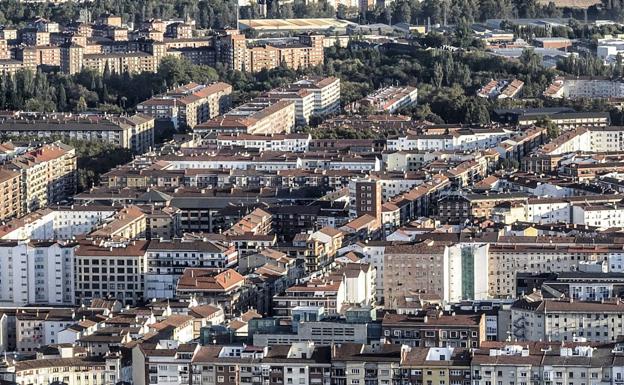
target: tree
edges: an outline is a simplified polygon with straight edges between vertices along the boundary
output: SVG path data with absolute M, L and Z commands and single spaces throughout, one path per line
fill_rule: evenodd
M 87 110 L 87 104 L 86 100 L 84 96 L 80 96 L 76 106 L 76 111 L 81 112 L 83 112 Z
M 435 87 L 440 88 L 442 85 L 442 81 L 444 77 L 444 72 L 443 67 L 440 63 L 436 63 L 434 66 L 432 79 Z
M 468 102 L 466 106 L 466 110 L 464 120 L 466 122 L 477 124 L 486 124 L 490 123 L 490 118 L 487 106 L 484 103 L 481 98 L 471 98 Z
M 613 77 L 617 79 L 621 78 L 624 74 L 623 58 L 620 52 L 619 54 L 619 51 L 616 57 L 616 62 L 614 66 L 613 73 Z
M 519 59 L 524 66 L 529 69 L 530 73 L 536 73 L 539 69 L 541 62 L 539 55 L 537 55 L 533 49 L 528 48 L 524 49 Z
M 553 139 L 557 138 L 560 134 L 560 130 L 559 126 L 549 119 L 541 119 L 536 122 L 536 126 L 546 128 L 548 138 Z

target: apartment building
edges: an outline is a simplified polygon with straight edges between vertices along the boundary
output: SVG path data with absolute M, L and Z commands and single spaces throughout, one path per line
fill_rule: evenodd
M 235 33 L 219 37 L 217 44 L 221 53 L 221 59 L 228 69 L 246 72 L 258 72 L 264 69 L 278 68 L 281 64 L 294 70 L 312 67 L 323 64 L 324 58 L 323 36 L 311 34 L 299 36 L 295 38 L 253 40 L 252 44 L 243 35 Z
M 253 135 L 239 133 L 237 134 L 218 134 L 216 138 L 217 149 L 239 147 L 247 149 L 256 149 L 261 152 L 270 151 L 299 152 L 305 152 L 309 150 L 309 146 L 311 139 L 311 134 L 305 134 L 295 133 L 287 134 Z
M 340 79 L 335 77 L 307 77 L 294 82 L 290 85 L 288 89 L 303 89 L 313 94 L 314 96 L 314 103 L 312 111 L 312 116 L 324 116 L 337 113 L 340 111 Z
M 138 344 L 132 348 L 132 382 L 138 385 L 159 384 L 167 385 L 190 384 L 192 372 L 191 371 L 191 360 L 196 352 L 200 347 L 196 344 L 179 343 L 172 341 L 168 343 L 144 344 Z
M 246 215 L 234 224 L 231 228 L 227 230 L 226 235 L 243 235 L 247 234 L 260 235 L 266 235 L 270 233 L 272 229 L 272 214 L 260 208 L 256 208 L 250 213 Z
M 471 384 L 471 353 L 469 349 L 450 347 L 440 347 L 420 348 L 412 347 L 404 351 L 401 357 L 400 369 L 400 379 L 409 383 L 436 384 L 444 384 L 467 385 Z
M 70 64 L 62 60 L 61 71 L 68 73 L 73 69 L 85 69 L 92 70 L 98 73 L 104 73 L 107 67 L 111 73 L 124 74 L 122 73 L 138 74 L 144 72 L 156 72 L 161 60 L 165 55 L 164 46 L 163 49 L 152 52 L 135 51 L 118 53 L 83 53 L 78 63 L 70 63 L 74 56 L 68 53 Z M 171 55 L 176 54 L 172 51 L 171 53 L 165 53 Z M 66 68 L 63 64 L 67 64 Z
M 21 173 L 13 170 L 4 169 L 0 169 L 0 220 L 4 221 L 11 218 L 19 216 L 23 213 L 23 204 L 22 200 L 23 198 L 20 179 L 21 177 Z
M 555 99 L 559 98 L 574 99 L 584 98 L 593 99 L 621 99 L 624 95 L 624 82 L 608 78 L 592 77 L 580 77 L 572 78 L 556 77 L 543 94 L 545 97 Z
M 250 304 L 250 296 L 248 292 L 248 288 L 244 287 L 245 282 L 245 278 L 235 270 L 231 269 L 207 268 L 185 268 L 176 285 L 176 297 L 184 299 L 196 298 L 201 303 L 206 303 L 218 305 L 223 308 L 226 315 L 231 315 L 237 312 L 241 312 L 249 308 Z
M 393 345 L 382 345 L 378 347 L 372 347 L 364 344 L 346 343 L 333 347 L 332 352 L 332 383 L 343 385 L 352 384 L 391 384 L 395 383 L 396 374 L 400 366 L 401 356 L 404 350 L 403 346 Z
M 380 180 L 369 178 L 354 178 L 349 181 L 349 199 L 350 203 L 349 208 L 349 215 L 352 220 L 366 214 L 371 215 L 372 217 L 380 219 L 382 212 L 382 183 Z
M 205 133 L 235 133 L 258 134 L 276 134 L 289 133 L 295 128 L 295 101 L 283 99 L 275 100 L 258 98 L 242 105 L 228 112 L 224 115 L 213 119 L 195 126 L 194 132 L 202 134 Z
M 291 317 L 296 308 L 303 307 L 323 307 L 326 315 L 331 316 L 343 315 L 351 307 L 365 307 L 373 305 L 375 301 L 375 281 L 376 273 L 370 265 L 352 263 L 330 272 L 325 276 L 310 279 L 305 282 L 291 286 L 282 293 L 276 294 L 273 298 L 273 306 L 276 317 L 280 318 Z
M 13 362 L 0 372 L 0 378 L 10 383 L 27 384 L 44 384 L 60 382 L 70 385 L 76 385 L 80 384 L 89 385 L 108 385 L 116 382 L 119 378 L 114 370 L 108 368 L 120 366 L 120 357 L 104 360 L 88 357 L 71 357 L 57 358 L 35 359 Z
M 388 139 L 387 144 L 388 150 L 393 151 L 431 151 L 472 150 L 495 147 L 510 136 L 510 133 L 503 129 L 499 128 L 460 128 L 456 129 L 452 129 L 447 133 L 435 133 L 409 134 Z
M 530 196 L 525 193 L 502 193 L 498 194 L 460 194 L 448 195 L 439 200 L 437 210 L 439 219 L 448 223 L 462 223 L 467 220 L 480 219 L 488 219 L 492 217 L 495 207 L 504 203 L 510 203 L 525 204 Z
M 186 268 L 204 267 L 215 268 L 229 268 L 235 266 L 238 260 L 238 253 L 233 245 L 215 241 L 175 239 L 171 240 L 152 240 L 147 249 L 147 271 L 145 277 L 145 298 L 174 298 L 176 286 L 179 278 Z
M 590 342 L 613 342 L 618 340 L 619 336 L 623 335 L 622 316 L 624 305 L 619 299 L 597 302 L 581 301 L 572 299 L 554 300 L 541 299 L 539 295 L 529 295 L 522 298 L 514 303 L 511 308 L 512 324 L 512 335 L 520 341 L 527 340 L 535 341 L 548 340 L 564 342 L 571 341 L 578 337 Z
M 49 204 L 59 202 L 70 197 L 75 193 L 77 184 L 76 177 L 76 158 L 75 149 L 60 142 L 55 142 L 27 152 L 13 159 L 8 163 L 4 165 L 5 169 L 20 173 L 20 188 L 22 196 L 22 212 L 28 212 L 45 207 Z
M 620 293 L 624 290 L 624 274 L 612 272 L 608 273 L 603 270 L 604 262 L 598 262 L 594 264 L 582 264 L 578 267 L 582 269 L 591 266 L 598 266 L 600 271 L 581 271 L 546 273 L 541 274 L 523 273 L 516 273 L 516 279 L 517 285 L 516 292 L 519 297 L 527 293 L 531 293 L 536 290 L 540 290 L 544 293 L 547 293 L 549 297 L 551 292 L 554 296 L 562 295 L 566 298 L 572 298 L 573 300 L 590 301 L 605 301 L 618 297 Z
M 621 249 L 617 246 L 568 243 L 549 242 L 552 238 L 541 241 L 529 236 L 524 243 L 520 237 L 511 237 L 501 242 L 490 245 L 489 252 L 488 275 L 489 295 L 494 298 L 514 298 L 516 291 L 515 273 L 520 272 L 546 273 L 571 271 L 579 269 L 580 264 L 602 261 L 606 260 L 609 266 L 614 266 L 613 271 L 619 272 L 618 265 L 622 267 L 621 258 Z
M 330 385 L 332 376 L 330 346 L 317 346 L 311 342 L 302 342 L 289 345 L 274 345 L 270 348 L 266 347 L 244 346 L 228 346 L 216 345 L 199 347 L 192 360 L 192 383 L 200 385 L 215 385 L 219 384 L 234 385 L 250 385 L 255 382 L 310 385 L 314 384 L 325 385 Z
M 78 236 L 88 234 L 116 213 L 118 209 L 110 206 L 99 206 L 95 205 L 89 206 L 76 205 L 74 206 L 56 206 L 54 209 L 48 208 L 38 210 L 21 217 L 12 219 L 0 228 L 0 238 L 7 240 L 20 240 L 31 239 L 42 240 L 47 239 L 66 240 L 70 240 Z
M 0 132 L 11 137 L 31 137 L 40 138 L 63 137 L 71 139 L 98 142 L 103 141 L 122 148 L 130 149 L 136 153 L 141 154 L 149 150 L 154 144 L 154 118 L 143 114 L 115 117 L 94 115 L 69 115 L 61 113 L 36 115 L 25 113 L 16 112 L 12 117 L 1 119 Z
M 356 321 L 352 322 L 342 319 L 338 320 L 322 319 L 315 321 L 306 318 L 300 322 L 287 328 L 271 325 L 270 329 L 266 330 L 261 327 L 257 327 L 256 324 L 262 324 L 263 320 L 251 320 L 249 330 L 253 337 L 253 342 L 255 346 L 272 346 L 278 344 L 291 344 L 297 342 L 313 341 L 317 346 L 330 346 L 334 344 L 353 343 L 359 343 L 364 344 L 368 343 L 368 333 L 369 323 Z M 301 311 L 309 312 L 321 309 L 315 308 L 308 308 L 302 307 Z
M 183 127 L 194 128 L 197 124 L 202 123 L 217 116 L 225 113 L 231 106 L 230 94 L 232 93 L 232 86 L 222 82 L 218 82 L 212 84 L 206 85 L 194 83 L 190 83 L 181 86 L 169 91 L 164 94 L 153 97 L 137 105 L 137 111 L 160 120 L 164 119 L 172 121 L 176 127 Z
M 401 109 L 410 107 L 416 105 L 418 92 L 417 87 L 409 86 L 400 87 L 390 86 L 378 90 L 357 102 L 357 105 L 365 108 L 369 108 L 378 113 L 394 113 Z
M 145 238 L 147 231 L 147 216 L 138 206 L 130 205 L 119 210 L 108 220 L 101 226 L 89 233 L 90 238 L 96 239 L 125 241 L 140 238 Z
M 550 342 L 520 342 L 516 343 L 502 342 L 490 342 L 484 347 L 475 351 L 471 363 L 473 384 L 499 383 L 507 385 L 524 382 L 533 384 L 550 383 L 563 383 L 575 385 L 579 385 L 584 383 L 611 384 L 619 383 L 622 379 L 621 366 L 621 347 L 603 346 L 595 347 L 582 341 L 564 343 Z
M 430 310 L 420 312 L 414 315 L 406 315 L 386 313 L 382 322 L 382 339 L 393 344 L 403 344 L 415 347 L 440 347 L 463 348 L 478 348 L 486 338 L 485 316 L 481 314 L 466 315 L 462 314 L 446 313 L 441 310 Z
M 74 245 L 60 243 L 52 241 L 0 241 L 0 265 L 4 266 L 0 272 L 0 303 L 6 306 L 43 305 L 71 305 L 75 303 L 74 296 Z
M 21 39 L 23 44 L 30 46 L 42 46 L 50 44 L 50 33 L 46 31 L 41 31 L 34 28 L 26 28 L 21 30 Z
M 624 224 L 624 217 L 623 219 L 624 208 L 616 203 L 611 204 L 607 203 L 597 204 L 578 204 L 573 206 L 572 209 L 573 223 L 601 228 L 618 227 L 622 227 Z
M 75 251 L 75 280 L 76 302 L 81 303 L 98 298 L 114 298 L 125 304 L 131 305 L 139 303 L 143 300 L 145 291 L 144 286 L 147 263 L 147 250 L 148 242 L 143 240 L 122 242 L 90 241 L 80 241 Z

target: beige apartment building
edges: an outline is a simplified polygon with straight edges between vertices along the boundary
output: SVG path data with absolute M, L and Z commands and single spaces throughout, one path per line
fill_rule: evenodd
M 153 117 L 140 113 L 135 115 L 114 117 L 110 116 L 90 116 L 58 114 L 52 114 L 37 116 L 27 115 L 23 116 L 19 113 L 15 113 L 15 115 L 5 119 L 0 126 L 0 133 L 14 137 L 35 137 L 42 138 L 59 137 L 88 141 L 103 141 L 119 147 L 130 149 L 136 153 L 143 153 L 149 150 L 154 144 L 154 129 L 155 121 Z
M 572 245 L 543 243 L 539 244 L 519 244 L 520 238 L 517 243 L 500 243 L 491 245 L 489 251 L 489 275 L 488 279 L 489 293 L 492 298 L 514 298 L 516 294 L 516 272 L 531 272 L 537 274 L 542 273 L 571 271 L 576 269 L 581 261 L 593 262 L 605 260 L 610 252 L 607 247 L 587 245 Z
M 248 42 L 244 35 L 234 33 L 219 37 L 218 44 L 224 64 L 231 69 L 248 72 L 258 72 L 264 69 L 276 68 L 282 65 L 296 70 L 323 64 L 324 60 L 323 35 L 300 35 L 297 40 L 287 41 L 283 40 L 277 41 L 256 41 L 252 43 Z
M 60 142 L 56 142 L 25 153 L 13 160 L 4 167 L 20 173 L 22 197 L 22 212 L 29 212 L 63 200 L 75 194 L 76 188 L 76 173 L 77 167 L 75 149 Z
M 252 101 L 238 107 L 224 115 L 203 123 L 197 125 L 194 131 L 200 133 L 232 133 L 265 134 L 290 133 L 295 126 L 295 102 L 290 100 L 282 100 L 276 101 L 265 100 L 261 101 Z
M 192 128 L 197 125 L 226 112 L 230 107 L 231 103 L 230 96 L 232 92 L 232 86 L 226 83 L 220 82 L 207 85 L 202 85 L 195 83 L 189 83 L 172 90 L 162 95 L 154 97 L 137 105 L 137 111 L 158 119 L 171 119 L 177 125 Z
M 76 300 L 79 303 L 97 298 L 114 298 L 125 304 L 134 305 L 143 300 L 144 286 L 144 277 L 146 269 L 146 258 L 148 241 L 141 240 L 122 242 L 90 241 L 86 240 L 79 243 L 75 253 L 75 278 Z
M 21 183 L 20 182 L 20 173 L 14 170 L 0 169 L 0 220 L 4 220 L 10 218 L 19 216 L 23 213 Z
M 125 241 L 145 237 L 147 230 L 147 215 L 137 206 L 131 205 L 122 209 L 115 215 L 113 220 L 105 224 L 105 225 L 89 234 L 92 237 L 107 240 L 118 240 Z
M 436 296 L 442 299 L 447 297 L 448 285 L 446 281 L 448 266 L 448 250 L 444 244 L 431 241 L 407 245 L 394 245 L 386 246 L 383 262 L 382 278 L 383 282 L 385 306 L 391 308 L 396 307 L 404 297 L 412 292 L 421 292 Z

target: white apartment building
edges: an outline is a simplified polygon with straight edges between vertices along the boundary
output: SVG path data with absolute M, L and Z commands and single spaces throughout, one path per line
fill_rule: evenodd
M 119 377 L 120 372 L 118 368 L 121 366 L 120 357 L 110 357 L 105 360 L 87 358 L 69 357 L 64 357 L 60 358 L 34 359 L 23 361 L 11 362 L 7 368 L 0 372 L 0 379 L 19 384 L 27 384 L 40 385 L 56 383 L 63 383 L 69 385 L 114 385 L 123 379 Z
M 624 206 L 615 203 L 613 204 L 577 204 L 572 207 L 572 223 L 601 228 L 605 229 L 612 227 L 624 227 Z
M 544 96 L 551 98 L 556 98 L 577 99 L 581 98 L 596 99 L 605 99 L 620 98 L 624 97 L 624 82 L 607 78 L 591 78 L 587 77 L 571 78 L 567 78 L 559 77 L 554 80 L 544 93 Z
M 358 242 L 345 247 L 339 250 L 338 254 L 341 255 L 345 254 L 351 251 L 355 251 L 364 255 L 363 261 L 370 264 L 375 269 L 376 275 L 375 279 L 376 285 L 376 289 L 375 296 L 377 303 L 381 303 L 383 298 L 384 288 L 384 271 L 383 266 L 384 254 L 386 246 L 392 244 L 389 242 L 378 241 L 380 242 Z
M 295 90 L 287 89 L 275 89 L 266 93 L 263 97 L 274 100 L 285 100 L 292 101 L 294 104 L 295 122 L 297 126 L 304 126 L 310 123 L 310 118 L 314 112 L 314 106 L 315 98 L 314 94 L 305 89 L 293 89 Z
M 495 147 L 501 142 L 509 137 L 509 133 L 502 129 L 490 129 L 486 130 L 474 129 L 461 129 L 452 131 L 447 134 L 421 134 L 417 135 L 409 134 L 395 138 L 388 139 L 387 146 L 389 151 L 407 151 L 422 150 L 431 151 L 454 150 L 472 150 Z
M 172 341 L 162 341 L 154 347 L 143 346 L 147 344 L 138 344 L 132 350 L 132 382 L 137 385 L 189 385 L 191 376 L 191 360 L 198 345 L 194 344 L 182 344 Z
M 359 101 L 359 104 L 363 106 L 368 106 L 377 112 L 396 113 L 399 109 L 410 107 L 416 104 L 417 102 L 418 91 L 416 87 L 408 86 L 401 87 L 389 86 L 377 90 Z
M 20 218 L 15 219 L 9 222 L 8 226 L 0 229 L 0 239 L 11 240 L 38 239 L 41 240 L 47 239 L 70 240 L 78 236 L 88 234 L 114 215 L 118 210 L 110 206 L 97 206 L 60 206 L 38 210 Z
M 74 292 L 74 246 L 61 244 L 56 242 L 33 242 L 27 241 L 0 241 L 0 248 L 0 274 L 0 303 L 6 306 L 22 306 L 28 304 L 52 305 L 71 304 L 75 303 Z
M 398 195 L 409 191 L 425 182 L 421 179 L 412 179 L 405 176 L 401 174 L 402 175 L 384 175 L 374 176 L 374 178 L 378 179 L 381 185 L 382 197 L 382 201 L 385 202 Z
M 526 215 L 526 221 L 543 224 L 554 223 L 574 223 L 581 224 L 584 216 L 580 210 L 575 208 L 576 206 L 597 207 L 603 207 L 607 208 L 611 205 L 614 205 L 623 198 L 619 195 L 592 195 L 589 196 L 553 198 L 549 197 L 531 198 L 528 199 L 524 215 Z M 593 217 L 593 215 L 588 216 Z
M 145 286 L 145 298 L 174 298 L 176 285 L 185 268 L 203 267 L 214 268 L 229 268 L 235 266 L 238 261 L 238 252 L 234 246 L 219 242 L 203 240 L 185 240 L 175 239 L 170 241 L 162 240 L 152 240 L 147 248 Z
M 526 297 L 515 302 L 511 308 L 512 335 L 520 341 L 538 341 L 542 340 L 563 341 L 572 341 L 576 338 L 583 338 L 591 342 L 614 342 L 620 336 L 624 334 L 624 328 L 622 318 L 624 311 L 624 304 L 618 300 L 598 302 L 591 302 L 571 300 L 534 300 Z
M 335 77 L 310 77 L 294 82 L 291 86 L 291 88 L 299 88 L 304 89 L 313 94 L 314 98 L 313 116 L 322 116 L 340 112 L 340 79 Z
M 311 134 L 296 134 L 292 133 L 290 134 L 256 135 L 246 134 L 221 134 L 217 135 L 217 146 L 219 149 L 237 147 L 257 149 L 261 152 L 268 151 L 299 152 L 304 152 L 308 151 L 311 139 Z

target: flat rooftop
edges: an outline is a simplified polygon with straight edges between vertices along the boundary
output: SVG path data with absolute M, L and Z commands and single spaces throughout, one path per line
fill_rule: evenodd
M 337 29 L 345 29 L 350 25 L 356 25 L 356 24 L 345 20 L 341 20 L 333 18 L 303 18 L 301 19 L 241 19 L 239 23 L 241 30 L 250 29 L 255 29 L 261 32 L 264 31 L 292 31 L 323 30 L 332 28 Z

